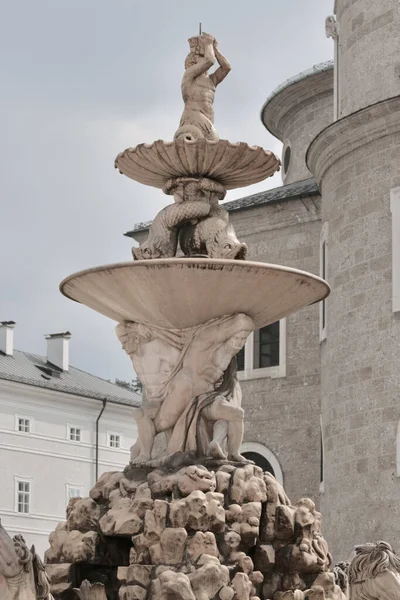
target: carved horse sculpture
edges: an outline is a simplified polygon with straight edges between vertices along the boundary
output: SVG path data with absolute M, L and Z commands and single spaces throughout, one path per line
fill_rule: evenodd
M 350 600 L 374 600 L 378 598 L 381 600 L 398 600 L 400 597 L 400 559 L 389 544 L 385 542 L 379 542 L 375 544 L 370 543 L 355 547 L 355 555 L 350 564 L 349 569 L 349 578 Z
M 1 600 L 54 600 L 50 592 L 50 582 L 42 562 L 36 553 L 33 545 L 30 550 L 21 535 L 17 535 L 13 538 L 10 537 L 2 526 L 0 521 L 0 596 Z

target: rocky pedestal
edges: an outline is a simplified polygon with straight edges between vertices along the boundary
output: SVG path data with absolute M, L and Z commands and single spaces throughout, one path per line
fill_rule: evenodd
M 52 592 L 55 598 L 72 600 L 79 597 L 76 590 L 84 580 L 103 583 L 109 600 L 179 599 L 184 600 L 234 600 L 298 598 L 287 594 L 309 589 L 316 581 L 326 587 L 334 578 L 330 572 L 331 560 L 327 545 L 321 533 L 321 516 L 310 499 L 301 499 L 293 505 L 274 477 L 252 464 L 236 464 L 208 459 L 208 466 L 192 465 L 176 470 L 141 468 L 131 465 L 123 472 L 104 473 L 90 493 L 90 498 L 71 498 L 67 511 L 67 521 L 59 525 L 50 536 L 50 549 L 45 553 L 46 568 L 52 579 Z

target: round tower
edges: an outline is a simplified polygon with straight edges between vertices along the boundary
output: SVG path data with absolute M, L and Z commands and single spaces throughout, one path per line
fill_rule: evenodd
M 267 99 L 261 111 L 261 120 L 268 131 L 283 143 L 282 158 L 282 178 L 284 185 L 310 178 L 311 174 L 306 165 L 305 156 L 308 145 L 317 134 L 333 121 L 333 89 L 334 85 L 333 72 L 333 62 L 327 62 L 318 65 L 291 78 L 286 81 L 273 91 Z
M 400 416 L 400 84 L 400 5 L 398 0 L 335 0 L 336 21 L 331 16 L 329 32 L 335 40 L 335 95 L 337 120 L 318 134 L 308 149 L 307 164 L 319 184 L 322 195 L 322 226 L 324 241 L 321 263 L 332 289 L 324 317 L 326 338 L 321 342 L 321 362 L 322 418 L 324 453 L 324 490 L 322 502 L 325 534 L 336 560 L 348 558 L 355 544 L 385 539 L 400 551 L 400 480 L 396 465 L 396 442 Z

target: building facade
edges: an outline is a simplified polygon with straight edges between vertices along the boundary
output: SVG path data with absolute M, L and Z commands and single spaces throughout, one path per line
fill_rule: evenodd
M 317 273 L 328 280 L 333 291 L 328 299 L 251 335 L 238 360 L 246 423 L 242 452 L 279 477 L 293 501 L 305 495 L 314 499 L 323 512 L 324 533 L 336 561 L 348 559 L 355 544 L 384 538 L 400 551 L 400 125 L 400 5 L 398 0 L 336 0 L 334 14 L 326 20 L 326 34 L 333 39 L 334 61 L 317 66 L 286 81 L 269 96 L 260 114 L 265 127 L 282 142 L 282 187 L 225 203 L 239 239 L 249 245 L 248 259 L 281 264 Z M 141 243 L 146 237 L 149 223 L 136 226 L 126 234 Z
M 106 471 L 122 470 L 129 461 L 129 449 L 136 439 L 136 428 L 133 414 L 134 408 L 140 404 L 140 397 L 135 393 L 70 366 L 68 357 L 69 333 L 47 336 L 47 357 L 16 351 L 13 346 L 13 323 L 0 323 L 0 481 L 0 519 L 10 534 L 22 533 L 42 556 L 48 545 L 48 535 L 65 516 L 65 510 L 70 498 L 76 496 L 87 496 L 97 477 Z

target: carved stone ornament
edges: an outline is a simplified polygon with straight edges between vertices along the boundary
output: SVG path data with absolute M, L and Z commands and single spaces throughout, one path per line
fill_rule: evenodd
M 380 600 L 396 600 L 400 598 L 400 557 L 395 553 L 390 544 L 383 542 L 379 542 L 375 544 L 371 543 L 358 546 L 355 547 L 355 555 L 350 564 L 348 572 L 350 596 L 351 600 L 375 600 L 377 597 Z
M 326 18 L 325 23 L 325 27 L 326 37 L 335 40 L 338 38 L 339 32 L 339 26 L 335 16 L 331 15 Z
M 40 557 L 36 553 L 34 546 L 29 549 L 21 535 L 17 535 L 11 538 L 2 526 L 0 521 L 0 596 L 1 600 L 53 600 L 53 596 L 50 593 L 50 581 Z
M 226 190 L 244 187 L 261 181 L 273 175 L 280 167 L 280 160 L 271 152 L 256 146 L 250 146 L 245 142 L 233 143 L 226 140 L 220 140 L 214 141 L 202 138 L 197 140 L 178 139 L 171 142 L 159 140 L 151 144 L 140 144 L 133 148 L 129 148 L 120 153 L 115 160 L 115 167 L 123 174 L 143 184 L 162 189 L 169 179 L 177 177 L 205 177 L 213 179 L 223 185 Z

